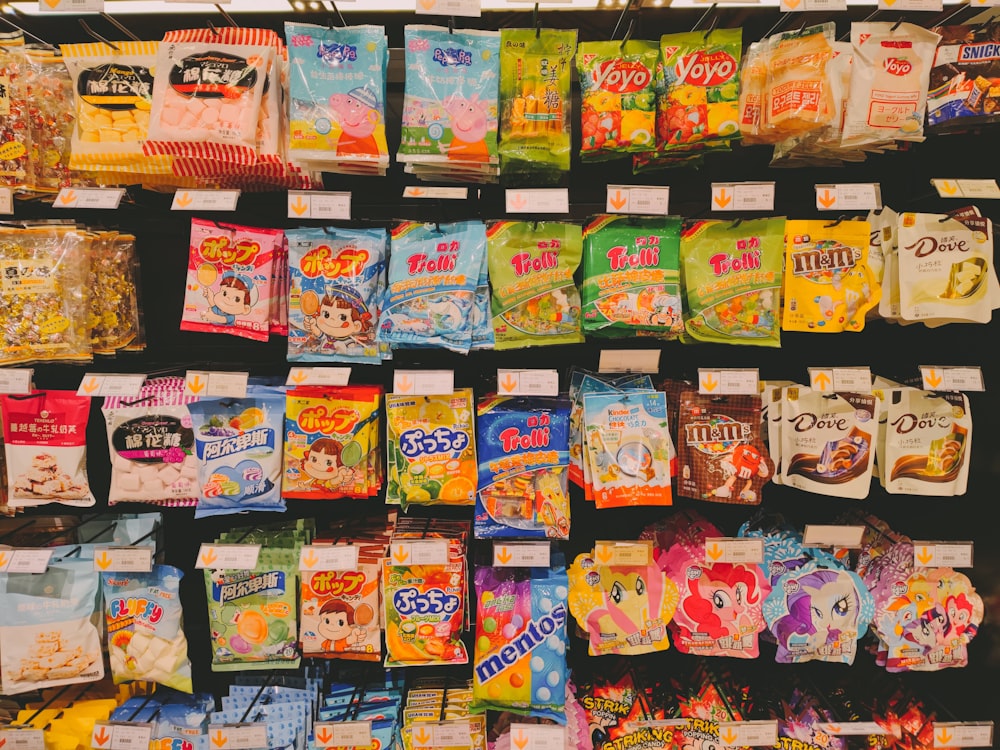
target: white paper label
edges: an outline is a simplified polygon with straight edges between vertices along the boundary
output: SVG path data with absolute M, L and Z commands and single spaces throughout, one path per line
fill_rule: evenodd
M 878 7 L 881 10 L 910 11 L 926 11 L 941 12 L 943 9 L 943 0 L 879 0 Z
M 956 391 L 981 391 L 985 390 L 981 367 L 956 367 L 920 366 L 923 388 L 925 390 Z
M 416 0 L 416 15 L 450 15 L 468 17 L 481 17 L 481 0 Z
M 612 541 L 596 541 L 594 551 L 594 558 L 603 565 L 610 566 L 641 566 L 650 564 L 652 560 L 652 544 L 640 542 Z
M 468 197 L 468 188 L 460 187 L 432 187 L 408 186 L 404 188 L 402 197 L 407 198 L 421 198 L 434 199 L 457 200 L 466 200 Z
M 649 186 L 607 185 L 607 205 L 606 209 L 608 213 L 659 215 L 669 215 L 669 187 L 663 186 L 653 187 Z
M 752 747 L 765 746 L 772 746 L 776 744 L 778 728 L 776 721 L 748 721 L 744 722 L 719 722 L 719 736 L 723 744 L 729 746 L 748 746 Z
M 44 731 L 41 729 L 20 728 L 8 726 L 0 729 L 0 738 L 6 741 L 2 744 L 2 750 L 45 750 Z
M 344 544 L 336 545 L 308 545 L 301 548 L 300 554 L 299 569 L 307 571 L 341 571 L 356 570 L 358 565 L 359 550 L 356 545 Z
M 884 727 L 873 721 L 869 722 L 858 721 L 860 722 L 850 722 L 819 724 L 818 727 L 827 734 L 841 736 L 859 736 L 888 735 L 892 734 L 891 730 Z
M 447 540 L 419 540 L 415 541 L 396 542 L 391 545 L 390 552 L 390 562 L 395 565 L 444 565 L 448 563 L 449 544 Z
M 943 542 L 913 541 L 914 565 L 925 567 L 938 567 L 969 568 L 973 567 L 973 542 Z
M 550 563 L 551 545 L 547 542 L 514 542 L 510 543 L 494 542 L 493 551 L 493 567 L 548 567 Z
M 781 0 L 780 5 L 780 11 L 784 12 L 829 11 L 847 11 L 847 0 Z
M 0 393 L 9 394 L 21 395 L 30 393 L 32 389 L 33 369 L 29 368 L 16 368 L 8 369 L 4 368 L 0 370 Z
M 655 373 L 659 372 L 660 350 L 656 349 L 641 349 L 637 350 L 620 349 L 616 350 L 601 350 L 599 362 L 599 373 Z
M 741 183 L 712 183 L 712 196 L 711 207 L 713 211 L 773 211 L 774 206 L 775 182 L 743 182 Z
M 866 367 L 856 368 L 817 368 L 809 367 L 808 371 L 810 376 L 810 386 L 813 390 L 831 392 L 870 392 L 872 387 L 871 369 Z
M 993 199 L 1000 198 L 1000 187 L 995 179 L 942 179 L 934 178 L 931 182 L 942 198 L 970 198 Z M 938 8 L 940 11 L 941 3 L 937 2 Z M 901 3 L 907 0 L 896 0 Z M 881 0 L 880 8 L 882 3 L 888 0 Z M 924 0 L 915 0 L 919 3 Z
M 254 724 L 220 725 L 209 725 L 209 735 L 213 750 L 266 750 L 269 746 L 266 724 L 258 723 Z
M 314 725 L 314 736 L 316 740 L 316 745 L 320 747 L 370 747 L 372 743 L 371 736 L 371 721 L 344 721 L 342 722 L 318 723 Z
M 410 370 L 395 370 L 393 380 L 393 393 L 397 394 L 420 395 L 435 395 L 450 394 L 454 392 L 454 370 L 428 370 L 424 371 Z
M 124 189 L 120 188 L 61 188 L 52 205 L 57 208 L 104 209 L 117 209 L 124 195 Z M 77 7 L 67 7 L 62 10 L 78 11 Z M 63 4 L 69 6 L 72 0 L 62 0 Z M 42 5 L 46 4 L 48 0 L 41 0 Z
M 1000 0 L 970 0 L 970 7 L 993 7 L 1000 6 Z
M 94 569 L 98 571 L 123 572 L 151 572 L 153 562 L 153 548 L 149 546 L 136 546 L 132 547 L 97 547 L 94 551 Z
M 510 370 L 502 369 L 497 371 L 498 392 L 505 395 L 554 396 L 558 395 L 559 389 L 559 379 L 557 370 Z
M 838 210 L 861 211 L 876 210 L 882 207 L 879 183 L 847 183 L 845 184 L 819 184 L 815 185 L 816 193 L 816 205 L 819 210 Z
M 105 396 L 114 396 L 133 397 L 139 394 L 146 379 L 146 374 L 131 375 L 121 375 L 86 373 L 83 378 L 77 392 L 78 396 L 100 397 Z
M 235 211 L 240 195 L 240 190 L 184 190 L 175 192 L 171 206 L 171 210 L 198 211 L 213 211 L 230 212 Z
M 699 393 L 706 395 L 733 395 L 746 394 L 755 395 L 759 394 L 759 371 L 755 369 L 734 369 L 712 370 L 699 368 Z
M 860 549 L 865 526 L 843 525 L 814 525 L 806 524 L 803 536 L 803 546 L 808 547 L 826 547 L 850 549 Z
M 289 191 L 288 196 L 288 218 L 314 219 L 351 220 L 351 192 L 333 192 Z
M 46 572 L 52 554 L 52 549 L 14 548 L 0 549 L 0 572 L 11 573 L 22 573 L 37 574 Z
M 39 0 L 39 11 L 42 13 L 59 13 L 63 12 L 86 13 L 100 13 L 104 12 L 104 0 Z
M 563 750 L 566 746 L 566 730 L 564 726 L 512 723 L 510 727 L 511 744 L 515 750 Z
M 934 747 L 991 747 L 993 743 L 993 732 L 994 722 L 934 723 Z
M 103 750 L 148 750 L 153 724 L 145 723 L 96 722 L 94 727 L 91 739 L 92 748 Z
M 533 214 L 552 213 L 564 214 L 569 212 L 568 190 L 564 188 L 549 188 L 545 189 L 506 189 L 506 213 L 529 213 Z
M 734 563 L 750 563 L 759 564 L 763 562 L 764 556 L 763 538 L 710 538 L 705 540 L 705 553 L 709 561 L 713 562 Z M 741 742 L 736 744 L 750 744 Z
M 225 372 L 187 371 L 185 381 L 185 395 L 193 395 L 205 397 L 232 398 L 245 398 L 247 391 L 248 372 Z
M 251 570 L 256 569 L 261 546 L 257 544 L 201 544 L 195 569 L 220 569 Z
M 286 382 L 286 386 L 315 385 L 344 386 L 348 384 L 351 372 L 351 367 L 291 367 Z
M 411 733 L 415 748 L 468 748 L 472 746 L 471 730 L 468 721 L 452 721 L 438 723 L 422 722 L 414 724 Z
M 11 188 L 7 187 L 0 188 L 0 215 L 10 215 L 14 213 L 13 208 L 13 196 Z

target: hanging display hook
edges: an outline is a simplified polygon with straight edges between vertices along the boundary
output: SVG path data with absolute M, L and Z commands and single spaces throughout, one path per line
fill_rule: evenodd
M 900 25 L 904 22 L 906 18 L 905 15 L 901 15 L 898 19 L 889 30 L 893 32 L 897 30 Z
M 697 31 L 701 25 L 717 8 L 717 3 L 713 3 L 699 18 L 692 27 L 690 31 Z
M 53 50 L 57 50 L 58 48 L 50 43 L 33 34 L 22 27 L 9 20 L 6 15 L 0 13 L 0 19 L 9 26 L 19 31 L 26 36 L 34 40 L 48 49 Z
M 330 4 L 332 7 L 333 13 L 338 17 L 339 21 L 341 27 L 347 27 L 346 21 L 342 13 L 339 9 L 335 1 L 336 0 L 330 0 Z M 331 29 L 333 24 L 331 23 Z
M 631 11 L 634 0 L 628 0 L 619 17 L 616 23 L 610 38 L 613 40 L 617 35 L 618 31 L 621 27 L 625 19 Z
M 232 17 L 219 3 L 214 4 L 216 9 L 222 16 L 231 27 L 238 27 L 237 23 Z
M 123 34 L 133 41 L 141 41 L 139 36 L 136 35 L 111 15 L 105 12 L 101 12 L 99 15 L 106 21 L 112 25 Z
M 634 28 L 635 18 L 629 20 L 629 25 L 622 40 L 620 44 L 620 50 L 624 50 L 624 48 L 628 41 L 631 39 Z
M 84 19 L 79 18 L 78 23 L 88 35 L 100 42 L 104 43 L 116 52 L 121 52 L 120 48 L 112 42 L 107 39 L 96 32 L 88 25 Z
M 535 35 L 536 39 L 540 37 L 541 25 L 539 9 L 539 3 L 535 2 L 532 17 L 532 26 L 535 31 Z

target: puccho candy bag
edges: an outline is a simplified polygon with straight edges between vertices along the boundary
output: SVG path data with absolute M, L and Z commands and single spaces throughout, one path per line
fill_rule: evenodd
M 508 710 L 517 713 L 564 710 L 568 672 L 566 664 L 568 578 L 561 561 L 558 568 L 536 568 L 476 567 L 475 586 L 477 604 L 476 633 L 473 668 L 473 706 L 475 710 Z
M 573 278 L 582 256 L 582 229 L 576 225 L 554 222 L 524 222 L 502 221 L 491 225 L 487 233 L 488 238 L 489 276 L 493 290 L 492 308 L 496 350 L 502 350 L 539 345 L 581 343 L 580 295 Z
M 376 342 L 376 325 L 378 321 L 381 289 L 386 269 L 387 239 L 384 229 L 354 230 L 329 227 L 289 229 L 284 233 L 288 243 L 289 283 L 289 306 L 288 360 L 308 362 L 326 361 L 377 364 L 382 361 Z
M 388 284 L 379 321 L 378 342 L 392 346 L 440 347 L 467 354 L 472 344 L 472 313 L 483 254 L 487 248 L 485 226 L 477 220 L 452 224 L 426 224 L 415 222 L 403 222 L 392 229 Z
M 688 498 L 740 504 L 756 505 L 760 503 L 762 489 L 774 473 L 774 466 L 761 437 L 760 398 L 755 396 L 708 397 L 688 390 L 682 396 L 678 428 L 678 459 L 679 469 L 678 494 Z
M 379 594 L 380 558 L 365 555 L 361 549 L 357 566 L 349 570 L 337 571 L 301 572 L 301 642 L 303 655 L 307 657 L 323 657 L 371 661 L 379 661 L 381 657 L 380 599 Z
M 40 505 L 55 502 L 78 507 L 89 507 L 96 503 L 88 482 L 86 456 L 86 434 L 90 408 L 90 398 L 76 395 L 74 391 L 35 391 L 27 395 L 0 395 L 0 413 L 3 425 L 3 444 L 7 471 L 8 505 L 15 508 Z
M 786 241 L 782 325 L 782 330 L 827 333 L 863 330 L 867 313 L 879 304 L 880 287 L 875 273 L 868 264 L 870 226 L 867 221 L 840 221 L 831 223 L 823 221 L 788 220 L 786 224 Z
M 683 232 L 681 240 L 682 280 L 686 299 L 685 332 L 697 341 L 780 346 L 780 329 L 779 324 L 784 230 L 785 218 L 772 218 L 733 223 L 728 221 L 698 221 Z
M 281 241 L 281 230 L 256 228 L 234 225 L 222 225 L 214 221 L 192 218 L 187 281 L 181 330 L 228 334 L 257 341 L 268 341 L 270 321 L 271 272 L 276 247 Z
M 569 401 L 562 398 L 488 396 L 479 401 L 477 413 L 477 442 L 479 446 L 479 490 L 476 496 L 475 538 L 513 537 L 569 539 L 570 509 L 567 481 L 569 458 Z

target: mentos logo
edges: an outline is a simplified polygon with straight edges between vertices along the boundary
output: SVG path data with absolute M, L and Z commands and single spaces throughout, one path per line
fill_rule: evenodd
M 472 65 L 472 52 L 459 48 L 435 48 L 433 54 L 432 59 L 443 67 L 456 66 L 466 66 L 468 67 Z
M 298 425 L 305 433 L 342 434 L 350 433 L 361 417 L 358 411 L 346 408 L 328 409 L 323 405 L 306 408 L 300 412 L 297 418 Z
M 566 606 L 562 603 L 557 603 L 549 613 L 535 620 L 531 620 L 520 634 L 493 654 L 475 666 L 476 676 L 480 683 L 484 683 L 495 677 L 543 644 L 547 638 L 565 625 L 566 615 Z
M 128 617 L 132 617 L 155 625 L 162 618 L 163 610 L 161 606 L 155 602 L 144 598 L 120 598 L 109 601 L 108 611 L 111 618 L 115 620 Z
M 961 45 L 958 54 L 958 62 L 969 62 L 984 61 L 1000 59 L 1000 43 L 992 42 L 984 42 L 976 44 Z
M 343 44 L 334 42 L 320 42 L 317 49 L 317 57 L 321 59 L 324 63 L 335 65 L 346 62 L 353 62 L 357 60 L 357 47 L 352 45 Z
M 364 268 L 371 255 L 367 250 L 350 246 L 343 248 L 335 255 L 331 247 L 324 245 L 320 245 L 309 251 L 300 262 L 301 272 L 308 278 L 315 278 L 321 275 L 327 278 L 332 279 L 359 275 Z
M 595 87 L 614 93 L 620 94 L 637 92 L 649 86 L 652 78 L 652 72 L 640 63 L 620 60 L 610 60 L 595 67 L 592 73 L 592 77 Z
M 218 237 L 208 237 L 201 241 L 199 248 L 199 253 L 204 260 L 211 262 L 221 262 L 226 265 L 241 264 L 252 262 L 261 249 L 259 243 L 250 240 L 240 239 L 233 243 L 229 237 L 220 236 Z
M 728 81 L 735 75 L 738 66 L 734 58 L 723 50 L 707 54 L 701 51 L 692 54 L 682 57 L 675 66 L 675 72 L 680 82 L 698 86 L 718 86 Z
M 885 59 L 883 65 L 885 69 L 889 74 L 902 77 L 908 75 L 913 69 L 913 64 L 904 58 L 889 57 Z

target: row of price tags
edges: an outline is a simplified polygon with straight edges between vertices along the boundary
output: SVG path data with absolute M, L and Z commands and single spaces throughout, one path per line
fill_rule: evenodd
M 94 549 L 94 570 L 101 572 L 148 572 L 152 570 L 153 560 L 153 548 L 149 546 L 101 546 Z M 46 572 L 54 550 L 48 548 L 8 548 L 0 548 L 0 572 L 13 573 L 39 574 Z

